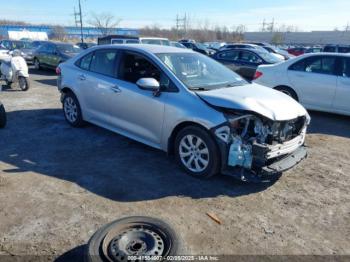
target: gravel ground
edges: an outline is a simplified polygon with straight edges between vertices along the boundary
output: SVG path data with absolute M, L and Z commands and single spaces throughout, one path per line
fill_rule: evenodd
M 74 129 L 67 125 L 63 117 L 58 91 L 55 86 L 55 77 L 51 71 L 32 72 L 31 89 L 27 92 L 4 89 L 0 97 L 8 112 L 8 126 L 0 132 L 0 254 L 31 255 L 40 255 L 63 260 L 73 254 L 79 253 L 92 234 L 105 223 L 125 216 L 142 215 L 157 217 L 166 220 L 182 238 L 187 254 L 236 255 L 254 254 L 259 255 L 350 255 L 350 117 L 312 112 L 312 123 L 307 139 L 309 158 L 283 176 L 274 184 L 244 184 L 229 177 L 219 176 L 210 180 L 202 181 L 186 176 L 166 154 L 90 124 L 82 129 Z M 207 212 L 214 213 L 222 222 L 221 226 L 206 216 Z

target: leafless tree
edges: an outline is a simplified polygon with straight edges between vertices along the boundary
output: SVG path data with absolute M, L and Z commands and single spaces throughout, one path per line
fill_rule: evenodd
M 121 19 L 115 17 L 113 14 L 109 13 L 91 13 L 91 18 L 88 22 L 90 25 L 98 29 L 103 36 L 108 35 L 113 33 L 113 29 L 117 27 L 120 23 Z
M 67 36 L 67 32 L 66 32 L 64 27 L 60 26 L 53 26 L 51 30 L 50 37 L 52 39 L 54 39 L 60 41 L 65 41 Z

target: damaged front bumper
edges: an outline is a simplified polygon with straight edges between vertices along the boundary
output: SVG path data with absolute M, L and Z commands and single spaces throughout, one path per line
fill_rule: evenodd
M 233 167 L 226 165 L 223 168 L 222 173 L 226 175 L 232 176 L 243 181 L 252 182 L 269 182 L 274 180 L 280 177 L 282 173 L 292 168 L 306 158 L 307 158 L 307 148 L 303 145 L 293 152 L 278 159 L 273 162 L 269 163 L 264 166 L 259 166 L 255 169 L 247 169 L 240 167 Z M 259 160 L 253 158 L 253 166 L 259 164 Z
M 249 165 L 244 161 L 235 167 L 232 163 L 232 153 L 235 159 L 237 156 L 237 152 L 231 149 L 232 144 L 229 144 L 220 139 L 217 140 L 221 153 L 221 159 L 223 159 L 221 173 L 227 175 L 232 176 L 243 181 L 252 182 L 267 182 L 272 181 L 280 177 L 283 172 L 292 168 L 307 157 L 307 149 L 304 145 L 306 133 L 306 128 L 304 128 L 300 135 L 293 139 L 280 144 L 270 145 L 253 143 L 248 154 L 243 148 L 241 154 L 243 158 L 247 159 L 247 155 L 251 155 L 249 158 Z

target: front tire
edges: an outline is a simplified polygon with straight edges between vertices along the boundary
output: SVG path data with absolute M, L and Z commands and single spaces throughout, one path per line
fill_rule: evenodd
M 180 165 L 188 174 L 197 178 L 208 178 L 213 176 L 219 173 L 221 160 L 218 147 L 213 139 L 207 131 L 202 128 L 195 126 L 189 126 L 180 131 L 177 136 L 175 140 L 175 155 L 177 160 Z
M 42 68 L 40 62 L 37 58 L 34 58 L 33 64 L 34 62 L 34 68 L 37 70 L 41 70 Z
M 75 127 L 81 127 L 84 125 L 84 121 L 82 115 L 81 108 L 78 100 L 75 95 L 71 92 L 69 92 L 64 96 L 63 103 L 63 110 L 66 121 L 72 126 Z
M 29 89 L 30 85 L 29 79 L 27 77 L 23 77 L 21 75 L 18 79 L 18 83 L 19 87 L 22 91 L 27 91 Z
M 4 128 L 6 125 L 7 121 L 6 112 L 4 107 L 1 103 L 0 105 L 0 128 Z

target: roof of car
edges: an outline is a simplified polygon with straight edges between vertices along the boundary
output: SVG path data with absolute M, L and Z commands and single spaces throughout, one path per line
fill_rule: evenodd
M 171 46 L 154 45 L 148 44 L 121 44 L 119 45 L 101 45 L 93 47 L 93 48 L 97 49 L 104 48 L 109 47 L 107 48 L 126 49 L 132 51 L 141 51 L 149 53 L 157 54 L 160 53 L 193 53 L 193 51 L 189 49 L 179 48 Z
M 305 57 L 318 56 L 322 55 L 323 56 L 345 56 L 350 57 L 350 53 L 342 53 L 326 52 L 320 52 L 316 53 L 309 53 L 305 54 L 302 56 L 299 57 Z

